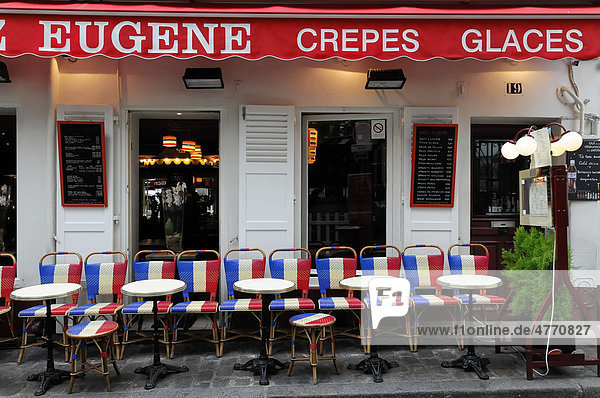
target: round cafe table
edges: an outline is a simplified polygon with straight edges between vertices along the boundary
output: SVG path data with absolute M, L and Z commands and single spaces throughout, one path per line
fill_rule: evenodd
M 80 291 L 82 285 L 75 283 L 50 283 L 40 285 L 30 286 L 13 291 L 10 295 L 11 299 L 18 301 L 37 301 L 44 300 L 46 303 L 46 319 L 45 326 L 46 330 L 47 362 L 46 370 L 36 374 L 29 375 L 27 381 L 40 381 L 40 385 L 33 395 L 38 396 L 43 395 L 51 384 L 57 384 L 65 379 L 70 378 L 70 371 L 55 369 L 53 355 L 53 331 L 54 323 L 51 314 L 51 303 L 52 299 L 60 298 L 70 296 Z
M 498 287 L 502 285 L 502 280 L 497 277 L 486 275 L 474 275 L 457 274 L 453 275 L 446 275 L 442 276 L 437 279 L 438 284 L 443 287 L 460 289 L 468 291 L 469 298 L 468 303 L 468 320 L 473 322 L 472 303 L 472 295 L 474 290 L 488 289 Z M 485 380 L 490 379 L 486 372 L 486 366 L 491 362 L 486 358 L 482 358 L 476 355 L 473 343 L 473 338 L 468 338 L 467 353 L 454 361 L 442 361 L 441 366 L 445 368 L 461 368 L 466 371 L 471 370 L 475 371 L 479 378 Z
M 391 368 L 398 367 L 398 363 L 394 361 L 390 362 L 378 356 L 378 350 L 376 345 L 372 345 L 371 348 L 369 357 L 356 364 L 349 364 L 347 368 L 351 370 L 363 370 L 365 373 L 370 372 L 373 376 L 373 381 L 377 383 L 383 382 L 382 373 L 384 371 Z M 350 290 L 363 291 L 368 291 L 370 279 L 379 278 L 396 278 L 393 276 L 369 275 L 364 275 L 344 279 L 339 282 L 340 287 Z
M 269 385 L 268 376 L 269 371 L 273 372 L 279 369 L 284 369 L 288 367 L 290 363 L 283 363 L 276 359 L 268 356 L 267 352 L 268 338 L 268 326 L 270 322 L 270 315 L 269 311 L 270 303 L 273 299 L 274 295 L 291 291 L 295 289 L 295 284 L 289 280 L 270 278 L 257 278 L 253 279 L 241 280 L 234 283 L 234 290 L 245 293 L 258 294 L 262 294 L 261 336 L 259 357 L 250 360 L 243 364 L 234 364 L 234 370 L 249 370 L 260 375 L 260 385 Z
M 154 388 L 159 377 L 161 378 L 168 374 L 186 372 L 190 370 L 185 366 L 175 366 L 161 363 L 159 351 L 158 312 L 158 303 L 159 297 L 183 291 L 186 286 L 185 282 L 179 280 L 169 279 L 150 279 L 132 282 L 125 285 L 121 288 L 122 293 L 129 296 L 151 298 L 153 302 L 153 320 L 154 356 L 152 365 L 147 366 L 135 369 L 135 373 L 147 375 L 147 382 L 144 389 L 148 390 Z

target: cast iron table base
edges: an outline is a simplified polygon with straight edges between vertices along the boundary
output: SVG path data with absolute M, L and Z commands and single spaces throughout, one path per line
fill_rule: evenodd
M 261 331 L 260 350 L 259 358 L 254 358 L 243 364 L 239 363 L 234 365 L 234 370 L 247 370 L 251 371 L 255 374 L 260 376 L 260 385 L 269 385 L 268 376 L 269 372 L 273 373 L 281 369 L 288 369 L 289 363 L 283 363 L 276 359 L 268 356 L 267 352 L 268 338 L 267 339 L 268 333 L 267 327 L 270 323 L 269 310 L 269 305 L 274 295 L 269 295 L 263 294 L 262 300 L 261 319 L 261 323 L 260 327 Z
M 399 365 L 396 361 L 391 362 L 379 357 L 376 346 L 372 346 L 370 356 L 367 358 L 354 365 L 350 364 L 347 368 L 351 370 L 364 370 L 365 373 L 372 373 L 374 382 L 379 383 L 383 382 L 382 372 L 391 368 L 398 367 Z
M 55 369 L 53 355 L 53 329 L 55 328 L 55 324 L 51 314 L 51 304 L 52 300 L 46 300 L 46 325 L 47 367 L 45 371 L 35 374 L 28 375 L 27 381 L 40 381 L 40 385 L 33 395 L 38 396 L 45 394 L 49 386 L 53 384 L 59 384 L 62 380 L 70 378 L 70 371 Z
M 489 359 L 479 357 L 475 354 L 473 346 L 468 346 L 468 350 L 467 354 L 455 360 L 451 361 L 443 361 L 441 364 L 442 367 L 447 368 L 462 368 L 466 371 L 475 371 L 479 378 L 485 380 L 490 379 L 486 372 L 486 366 L 490 363 Z
M 488 381 L 489 377 L 486 372 L 486 366 L 490 363 L 489 359 L 478 357 L 475 353 L 474 345 L 472 345 L 473 338 L 470 338 L 471 344 L 467 346 L 467 354 L 453 361 L 442 361 L 441 366 L 445 368 L 461 368 L 467 371 L 475 371 L 479 378 Z M 471 322 L 473 320 L 472 305 L 472 290 L 469 290 L 468 313 L 468 318 Z
M 136 368 L 134 372 L 137 374 L 143 374 L 147 375 L 147 382 L 144 388 L 148 390 L 155 388 L 158 378 L 162 378 L 168 374 L 173 373 L 180 373 L 190 371 L 186 366 L 177 366 L 162 364 L 160 360 L 159 347 L 158 316 L 158 309 L 157 305 L 158 297 L 153 297 L 153 314 L 154 322 L 153 326 L 154 350 L 154 355 L 153 364 L 140 368 Z

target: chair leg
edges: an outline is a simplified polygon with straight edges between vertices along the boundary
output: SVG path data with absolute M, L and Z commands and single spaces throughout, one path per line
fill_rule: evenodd
M 292 371 L 293 365 L 295 361 L 295 344 L 296 330 L 296 326 L 292 325 L 291 332 L 291 353 L 290 362 L 287 373 L 287 376 L 290 376 Z
M 212 318 L 212 328 L 213 340 L 215 345 L 216 355 L 218 357 L 220 357 L 220 343 L 218 325 L 218 321 L 217 314 L 215 313 Z
M 332 354 L 332 358 L 336 372 L 339 376 L 340 370 L 338 366 L 336 357 L 335 352 L 335 342 L 333 330 L 333 325 L 330 325 L 330 337 Z
M 312 368 L 313 380 L 313 384 L 317 384 L 317 341 L 315 333 L 316 328 L 311 328 L 310 339 L 309 343 L 311 348 L 309 349 L 310 355 L 310 364 Z
M 270 314 L 269 340 L 268 345 L 268 355 L 272 355 L 272 351 L 273 341 L 275 337 L 275 321 L 274 314 L 272 311 Z
M 118 337 L 118 333 L 116 332 L 111 336 L 112 342 L 110 348 L 112 364 L 117 375 L 120 375 L 120 371 L 117 364 L 118 351 L 117 347 Z
M 25 327 L 23 328 L 22 337 L 19 355 L 17 362 L 19 364 L 21 364 L 23 357 L 25 348 L 27 345 L 28 338 L 28 334 L 27 329 L 28 331 L 29 322 L 25 322 Z

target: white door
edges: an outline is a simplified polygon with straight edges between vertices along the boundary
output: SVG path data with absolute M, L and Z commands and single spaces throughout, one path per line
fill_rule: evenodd
M 109 105 L 57 105 L 57 120 L 62 121 L 104 121 L 107 197 L 107 207 L 64 207 L 60 205 L 61 198 L 59 161 L 57 164 L 56 176 L 57 186 L 57 203 L 56 226 L 56 251 L 79 252 L 84 259 L 90 253 L 96 251 L 105 251 L 118 250 L 114 246 L 113 237 L 115 228 L 113 223 L 115 159 L 114 154 L 114 128 L 113 107 Z
M 239 247 L 261 248 L 267 255 L 275 248 L 290 248 L 294 246 L 294 208 L 295 204 L 294 189 L 294 106 L 262 106 L 248 105 L 241 107 L 240 114 L 239 152 L 240 156 L 239 173 Z
M 403 167 L 404 217 L 404 246 L 419 244 L 430 244 L 440 246 L 444 251 L 451 245 L 458 242 L 458 209 L 456 198 L 454 207 L 410 207 L 411 177 L 411 155 L 409 151 L 404 158 Z M 447 124 L 456 124 L 458 119 L 458 108 L 428 107 L 406 107 L 404 111 L 404 124 L 403 128 L 404 148 L 412 148 L 413 124 L 418 123 Z M 459 186 L 455 184 L 455 199 L 458 195 Z

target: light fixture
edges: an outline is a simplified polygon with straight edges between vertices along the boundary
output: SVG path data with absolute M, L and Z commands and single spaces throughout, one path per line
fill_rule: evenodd
M 183 78 L 186 89 L 220 89 L 224 88 L 222 73 L 220 68 L 186 68 Z
M 373 69 L 369 69 L 367 75 L 367 81 L 364 89 L 402 89 L 406 81 L 406 78 L 402 69 L 385 69 L 379 70 Z
M 502 146 L 501 151 L 502 155 L 507 159 L 511 160 L 516 158 L 520 155 L 519 154 L 518 150 L 517 150 L 515 141 L 512 140 L 507 142 Z
M 0 62 L 0 83 L 11 83 L 11 81 L 9 77 L 8 70 L 6 65 L 4 62 Z
M 534 137 L 528 133 L 524 135 L 516 141 L 516 148 L 520 155 L 524 156 L 528 156 L 534 153 L 537 148 L 537 143 Z
M 565 151 L 565 149 L 561 143 L 559 138 L 553 138 L 551 141 L 551 153 L 554 157 L 562 155 Z
M 577 132 L 573 131 L 567 131 L 562 134 L 558 142 L 563 146 L 565 150 L 570 151 L 575 151 L 580 148 L 583 142 L 583 139 L 581 134 Z
M 194 152 L 194 151 L 196 147 L 196 143 L 193 141 L 189 141 L 189 140 L 187 141 L 183 141 L 182 144 L 181 150 L 187 152 Z
M 169 148 L 176 147 L 177 143 L 177 138 L 174 136 L 163 136 L 163 147 L 167 147 Z

